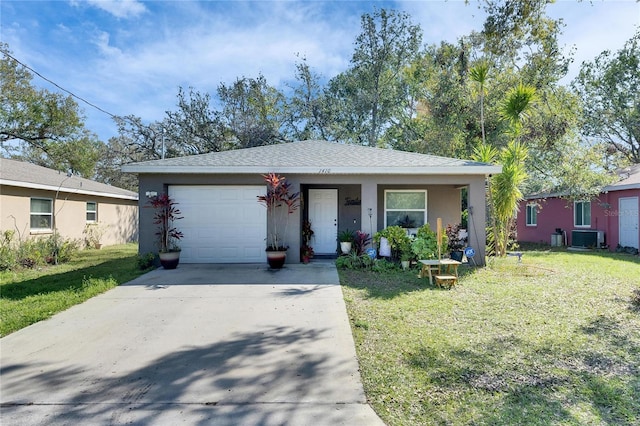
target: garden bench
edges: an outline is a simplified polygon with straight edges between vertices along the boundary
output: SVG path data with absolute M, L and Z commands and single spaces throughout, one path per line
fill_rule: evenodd
M 435 276 L 436 286 L 441 287 L 446 287 L 450 288 L 456 285 L 457 281 L 457 276 L 451 275 L 437 275 Z
M 436 280 L 436 285 L 440 286 L 441 283 L 451 283 L 451 276 L 454 280 L 452 285 L 456 285 L 458 274 L 457 269 L 461 262 L 450 259 L 430 259 L 428 260 L 419 260 L 419 262 L 422 266 L 421 271 L 418 277 L 423 278 L 427 273 L 431 285 L 433 285 L 434 271 L 436 274 L 435 276 Z M 440 283 L 438 277 L 441 277 Z M 441 278 L 446 276 L 447 278 Z

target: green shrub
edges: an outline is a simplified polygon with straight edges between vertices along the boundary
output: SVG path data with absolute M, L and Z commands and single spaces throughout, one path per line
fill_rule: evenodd
M 372 267 L 374 263 L 374 260 L 370 258 L 367 254 L 359 255 L 355 252 L 350 252 L 352 253 L 342 256 L 338 257 L 336 260 L 336 267 L 343 269 L 368 269 Z
M 43 256 L 46 263 L 64 263 L 69 262 L 78 251 L 81 243 L 77 240 L 73 240 L 64 238 L 58 233 L 56 232 L 47 237 L 39 239 L 37 245 L 39 245 L 39 253 Z
M 138 254 L 137 259 L 137 263 L 138 267 L 140 270 L 144 270 L 149 269 L 154 266 L 155 258 L 155 254 L 150 252 L 143 255 L 144 254 Z
M 428 223 L 418 229 L 416 237 L 411 244 L 411 248 L 413 252 L 418 260 L 433 259 L 438 258 L 438 245 L 436 232 L 432 231 Z M 447 238 L 444 231 L 441 240 L 442 247 L 441 248 L 444 253 L 447 249 Z
M 69 262 L 78 251 L 80 244 L 78 240 L 65 239 L 56 233 L 46 237 L 26 239 L 25 241 L 16 242 L 14 239 L 15 232 L 11 231 L 6 231 L 1 235 L 0 248 L 0 270 L 12 270 L 19 266 L 23 268 L 32 268 L 46 264 L 63 263 Z
M 0 237 L 0 271 L 5 270 L 10 270 L 14 268 L 17 264 L 15 245 L 13 239 L 16 231 L 7 230 L 2 233 Z
M 398 226 L 389 226 L 383 230 L 375 233 L 373 239 L 378 248 L 382 237 L 387 238 L 391 251 L 391 258 L 394 260 L 398 260 L 402 253 L 402 250 L 410 245 L 411 241 L 405 229 Z
M 40 239 L 28 239 L 21 242 L 16 251 L 16 260 L 19 265 L 25 268 L 32 268 L 38 265 L 41 265 L 45 263 L 45 258 L 43 251 L 44 246 Z
M 399 264 L 394 262 L 388 261 L 385 259 L 377 259 L 372 267 L 372 271 L 382 273 L 396 271 L 400 270 L 401 268 Z
M 13 269 L 17 265 L 15 254 L 15 252 L 11 250 L 6 247 L 0 246 L 0 271 Z

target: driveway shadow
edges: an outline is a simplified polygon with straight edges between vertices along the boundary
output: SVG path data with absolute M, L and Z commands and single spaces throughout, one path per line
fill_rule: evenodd
M 304 409 L 306 402 L 321 402 L 325 404 L 352 403 L 359 401 L 336 401 L 319 380 L 323 377 L 341 377 L 343 368 L 325 354 L 314 352 L 304 352 L 304 346 L 323 337 L 329 330 L 285 327 L 267 327 L 257 332 L 235 334 L 226 340 L 204 346 L 193 346 L 162 356 L 137 369 L 112 377 L 96 377 L 94 372 L 78 367 L 71 367 L 49 371 L 43 365 L 25 364 L 4 365 L 1 373 L 20 377 L 21 385 L 14 380 L 4 386 L 3 395 L 20 393 L 16 389 L 37 388 L 50 390 L 46 401 L 36 401 L 18 396 L 18 400 L 3 402 L 3 416 L 8 421 L 23 408 L 30 409 L 45 402 L 59 407 L 46 417 L 49 424 L 129 423 L 144 424 L 157 424 L 167 420 L 161 416 L 180 405 L 183 419 L 191 418 L 190 424 L 210 424 L 215 417 L 217 424 L 277 424 L 280 418 L 295 418 L 297 410 Z

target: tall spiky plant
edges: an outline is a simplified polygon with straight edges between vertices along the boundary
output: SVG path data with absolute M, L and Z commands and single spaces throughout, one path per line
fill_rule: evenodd
M 267 251 L 286 251 L 288 247 L 283 239 L 287 231 L 289 221 L 289 217 L 299 206 L 300 192 L 291 192 L 292 185 L 286 178 L 275 173 L 269 173 L 266 175 L 262 175 L 268 188 L 266 194 L 258 196 L 258 202 L 266 207 L 268 212 L 268 232 Z
M 505 99 L 500 107 L 500 116 L 509 123 L 510 127 L 508 132 L 516 141 L 519 137 L 522 129 L 523 121 L 528 115 L 528 112 L 537 100 L 536 89 L 531 86 L 527 86 L 520 83 L 516 87 L 509 90 L 506 95 Z
M 516 140 L 511 140 L 507 146 L 502 149 L 500 157 L 502 165 L 502 172 L 493 177 L 493 183 L 492 188 L 494 204 L 494 213 L 496 222 L 499 224 L 497 231 L 494 235 L 495 241 L 494 240 L 496 254 L 504 257 L 508 248 L 510 234 L 519 202 L 524 198 L 520 188 L 526 179 L 527 175 L 524 164 L 527 156 L 527 148 Z
M 486 145 L 485 123 L 484 114 L 484 99 L 486 92 L 486 85 L 489 73 L 489 66 L 486 61 L 482 61 L 473 66 L 469 71 L 469 76 L 473 82 L 477 83 L 480 102 L 480 117 L 482 136 L 482 146 Z
M 509 128 L 507 132 L 512 138 L 508 145 L 501 150 L 500 159 L 503 168 L 501 173 L 493 177 L 492 193 L 494 208 L 494 212 L 498 226 L 497 232 L 494 234 L 496 254 L 504 257 L 508 248 L 509 236 L 519 203 L 524 198 L 520 188 L 527 177 L 525 163 L 528 153 L 527 147 L 521 144 L 519 140 L 524 120 L 538 98 L 534 87 L 519 84 L 518 86 L 509 90 L 500 108 L 501 117 L 508 122 Z

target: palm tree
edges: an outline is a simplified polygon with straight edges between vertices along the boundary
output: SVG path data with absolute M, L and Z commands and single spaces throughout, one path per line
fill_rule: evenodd
M 494 202 L 493 211 L 495 216 L 494 220 L 498 225 L 494 232 L 494 241 L 496 255 L 505 256 L 507 251 L 510 234 L 519 202 L 524 198 L 520 188 L 526 179 L 525 162 L 527 155 L 527 148 L 516 140 L 512 140 L 507 146 L 502 149 L 500 159 L 502 166 L 502 172 L 493 177 L 492 196 Z
M 500 116 L 511 125 L 509 132 L 514 139 L 518 139 L 521 132 L 523 119 L 527 117 L 528 111 L 537 100 L 536 89 L 531 86 L 527 86 L 520 83 L 517 87 L 513 88 L 508 91 L 505 99 L 500 108 Z
M 478 88 L 480 99 L 480 116 L 482 136 L 482 146 L 486 145 L 485 125 L 484 114 L 484 98 L 486 91 L 486 86 L 489 69 L 489 64 L 485 61 L 481 61 L 469 70 L 469 73 L 471 80 L 478 84 Z
M 492 232 L 489 239 L 489 246 L 493 245 L 494 253 L 498 256 L 506 256 L 510 234 L 519 202 L 524 198 L 520 188 L 526 179 L 525 163 L 528 153 L 527 147 L 520 143 L 519 138 L 524 120 L 537 99 L 535 88 L 520 84 L 508 92 L 500 108 L 500 115 L 509 125 L 507 133 L 512 139 L 507 145 L 499 151 L 493 146 L 486 144 L 483 128 L 483 144 L 475 149 L 473 159 L 483 163 L 502 163 L 502 172 L 489 178 L 487 182 L 488 190 L 487 201 L 491 223 Z M 482 91 L 486 82 L 486 70 L 478 65 L 476 71 L 472 73 L 472 79 L 479 83 Z M 481 123 L 484 120 L 481 101 Z
M 497 232 L 494 233 L 496 254 L 502 256 L 506 255 L 510 232 L 519 203 L 524 198 L 520 188 L 526 179 L 527 175 L 525 167 L 525 163 L 528 153 L 528 148 L 520 143 L 519 138 L 524 120 L 537 99 L 535 88 L 521 84 L 508 91 L 506 97 L 501 106 L 500 111 L 501 117 L 508 122 L 510 126 L 508 132 L 512 139 L 506 147 L 501 150 L 500 159 L 503 169 L 501 173 L 493 178 L 492 193 L 494 208 L 494 212 L 498 226 Z

